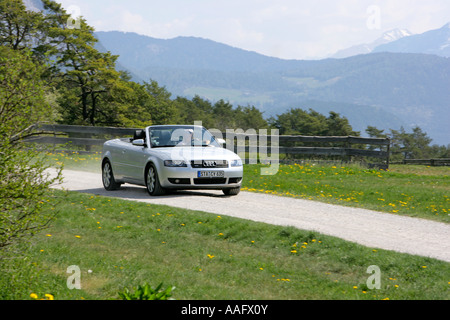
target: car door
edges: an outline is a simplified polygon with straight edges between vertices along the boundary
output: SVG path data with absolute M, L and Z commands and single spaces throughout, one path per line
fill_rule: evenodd
M 139 146 L 130 144 L 123 155 L 126 166 L 125 171 L 125 175 L 124 179 L 132 183 L 141 184 L 145 184 L 144 171 L 148 155 L 147 155 L 145 151 L 147 146 Z

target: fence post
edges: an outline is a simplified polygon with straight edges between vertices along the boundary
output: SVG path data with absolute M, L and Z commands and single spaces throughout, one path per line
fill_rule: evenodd
M 390 163 L 390 144 L 391 146 L 390 138 L 387 138 L 387 157 L 386 159 L 387 169 L 389 169 Z

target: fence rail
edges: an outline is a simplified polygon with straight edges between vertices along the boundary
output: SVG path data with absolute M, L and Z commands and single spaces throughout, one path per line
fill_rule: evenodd
M 450 166 L 450 159 L 447 159 L 443 158 L 441 159 L 406 159 L 402 161 L 402 164 L 417 165 L 437 166 Z
M 279 154 L 296 155 L 329 156 L 352 157 L 363 157 L 383 159 L 385 168 L 389 168 L 390 150 L 390 139 L 368 138 L 349 136 L 340 137 L 334 136 L 302 136 L 286 135 L 277 137 L 278 144 L 278 150 Z M 37 132 L 39 134 L 26 139 L 26 142 L 42 144 L 64 145 L 69 143 L 76 146 L 101 146 L 106 141 L 114 137 L 132 136 L 137 129 L 131 128 L 95 127 L 67 125 L 51 125 L 43 124 L 38 127 Z M 233 139 L 232 143 L 226 145 L 234 151 L 247 152 L 251 152 L 256 150 L 245 144 L 245 140 L 254 141 L 263 138 L 270 144 L 275 140 L 270 135 L 264 136 L 242 133 L 234 133 L 230 136 L 227 132 L 227 138 Z M 324 146 L 287 146 L 282 144 L 296 144 L 294 143 L 311 144 L 330 144 L 337 143 L 342 145 L 342 147 Z M 376 146 L 381 150 L 372 150 L 350 147 L 353 145 L 371 145 Z M 234 139 L 237 139 L 237 144 L 234 143 Z

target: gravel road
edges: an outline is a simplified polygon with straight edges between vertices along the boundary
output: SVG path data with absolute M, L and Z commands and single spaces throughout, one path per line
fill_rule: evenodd
M 223 195 L 221 191 L 183 191 L 159 197 L 150 197 L 145 188 L 131 185 L 123 185 L 120 190 L 111 192 L 104 190 L 102 185 L 101 174 L 87 172 L 64 170 L 64 184 L 54 187 L 75 191 L 129 200 L 209 212 L 214 214 L 234 217 L 277 225 L 286 226 L 291 226 L 304 230 L 309 230 L 351 241 L 370 247 L 429 257 L 450 262 L 450 225 L 448 224 L 361 209 L 326 204 L 307 200 L 255 193 L 241 192 L 237 197 L 228 197 Z

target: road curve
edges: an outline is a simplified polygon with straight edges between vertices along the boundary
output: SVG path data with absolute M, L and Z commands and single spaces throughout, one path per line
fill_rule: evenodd
M 100 173 L 63 170 L 64 182 L 53 187 L 74 191 L 154 204 L 168 205 L 174 207 L 203 211 L 225 216 L 229 216 L 281 226 L 291 226 L 304 230 L 314 231 L 371 247 L 433 258 L 450 262 L 450 225 L 422 219 L 406 217 L 362 209 L 327 204 L 313 201 L 257 193 L 243 192 L 235 197 L 224 196 L 221 191 L 183 191 L 159 197 L 150 197 L 145 188 L 124 184 L 120 190 L 111 192 L 104 190 Z

